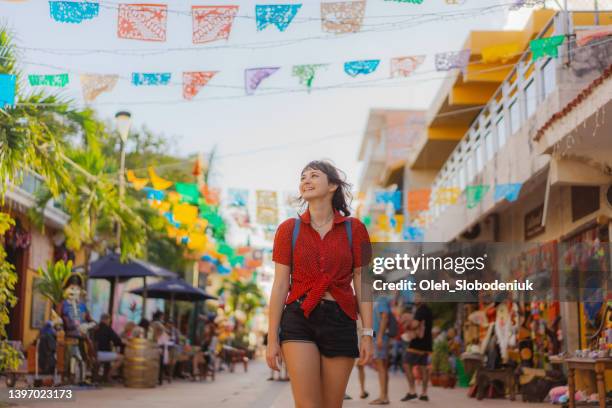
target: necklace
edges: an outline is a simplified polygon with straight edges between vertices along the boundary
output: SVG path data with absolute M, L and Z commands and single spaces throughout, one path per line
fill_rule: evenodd
M 317 230 L 317 231 L 323 228 L 331 221 L 333 217 L 333 212 L 328 218 L 328 219 L 321 224 L 317 225 L 314 221 L 311 221 L 311 223 L 315 230 Z

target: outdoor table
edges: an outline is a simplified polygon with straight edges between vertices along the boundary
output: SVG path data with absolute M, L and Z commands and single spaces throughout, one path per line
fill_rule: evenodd
M 612 358 L 565 358 L 564 361 L 568 368 L 569 408 L 576 408 L 575 393 L 575 370 L 579 370 L 592 371 L 596 373 L 597 388 L 599 400 L 599 408 L 606 408 L 606 397 L 605 380 L 604 375 L 606 370 L 612 369 Z

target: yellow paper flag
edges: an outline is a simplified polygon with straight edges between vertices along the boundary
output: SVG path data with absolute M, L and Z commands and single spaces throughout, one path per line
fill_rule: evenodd
M 194 206 L 187 204 L 179 204 L 174 206 L 173 217 L 176 222 L 187 225 L 191 226 L 196 222 L 198 213 L 198 208 Z
M 131 183 L 133 188 L 138 191 L 142 190 L 148 183 L 148 179 L 144 178 L 140 178 L 136 177 L 134 171 L 132 170 L 127 170 L 126 177 L 127 175 L 127 181 Z
M 441 205 L 450 205 L 455 204 L 457 200 L 461 193 L 461 190 L 457 187 L 440 187 L 434 191 L 434 203 Z
M 181 198 L 180 194 L 176 192 L 168 192 L 168 198 L 169 202 L 173 204 L 177 204 L 180 202 L 180 198 Z
M 202 250 L 206 247 L 207 239 L 206 235 L 205 235 L 201 233 L 193 232 L 189 234 L 188 247 L 189 249 L 194 250 Z
M 154 189 L 159 190 L 164 190 L 170 187 L 173 183 L 158 176 L 153 168 L 154 167 L 149 167 L 148 170 L 150 178 L 152 184 Z

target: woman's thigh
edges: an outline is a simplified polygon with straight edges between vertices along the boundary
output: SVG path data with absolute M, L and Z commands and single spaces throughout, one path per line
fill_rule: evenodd
M 320 355 L 317 345 L 311 342 L 293 341 L 285 341 L 282 345 L 282 350 L 284 361 L 287 367 L 296 407 L 299 408 L 318 408 L 322 406 L 321 372 Z
M 342 407 L 348 381 L 355 362 L 355 358 L 349 357 L 329 357 L 321 356 L 321 375 L 323 402 L 323 408 L 335 408 Z

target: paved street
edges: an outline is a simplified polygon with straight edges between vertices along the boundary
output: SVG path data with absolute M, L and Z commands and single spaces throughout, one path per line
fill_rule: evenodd
M 249 366 L 249 372 L 245 374 L 239 369 L 233 374 L 221 372 L 214 383 L 206 382 L 199 383 L 184 381 L 178 381 L 153 389 L 130 389 L 120 386 L 76 392 L 76 402 L 79 407 L 104 408 L 153 408 L 160 407 L 183 408 L 221 407 L 242 408 L 288 408 L 293 406 L 289 383 L 266 381 L 268 371 L 263 362 L 258 361 Z M 486 400 L 481 402 L 466 397 L 464 389 L 447 390 L 438 388 L 431 389 L 429 402 L 398 402 L 406 391 L 404 377 L 399 374 L 392 374 L 390 391 L 391 403 L 389 407 L 421 406 L 425 407 L 482 408 L 494 407 L 527 406 L 521 402 L 512 403 L 505 400 Z M 376 378 L 374 370 L 368 369 L 366 383 L 370 396 L 369 400 L 374 399 L 376 392 Z M 72 403 L 63 402 L 47 403 L 38 402 L 16 405 L 20 407 L 70 407 Z M 358 399 L 359 391 L 357 375 L 355 371 L 349 384 L 348 393 Z M 367 407 L 367 401 L 359 400 L 349 400 L 343 405 L 348 408 Z

